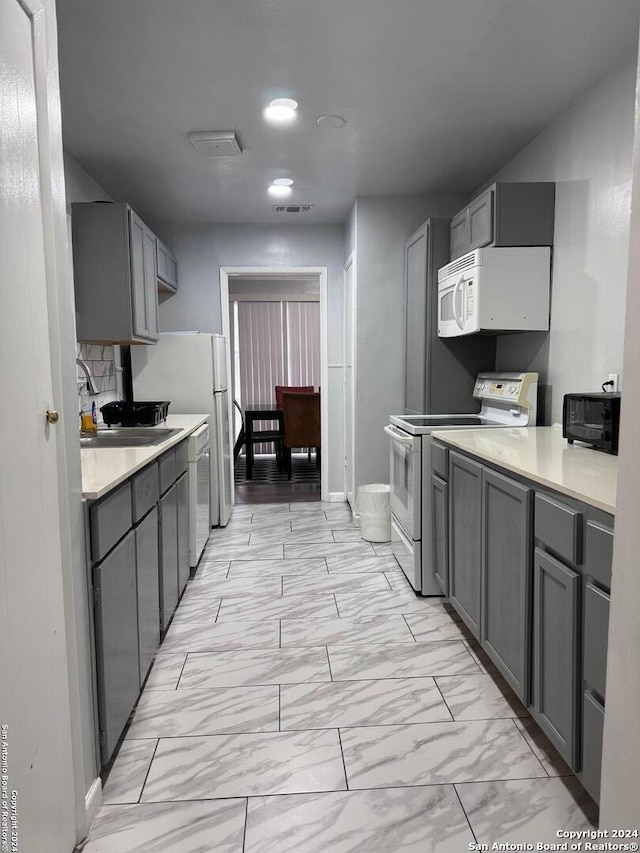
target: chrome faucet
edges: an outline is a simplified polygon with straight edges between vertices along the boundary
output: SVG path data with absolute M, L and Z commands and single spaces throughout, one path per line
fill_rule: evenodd
M 98 394 L 99 390 L 97 387 L 95 380 L 91 373 L 87 364 L 83 359 L 77 358 L 75 363 L 81 368 L 85 375 L 87 380 L 87 386 L 89 393 L 94 394 Z

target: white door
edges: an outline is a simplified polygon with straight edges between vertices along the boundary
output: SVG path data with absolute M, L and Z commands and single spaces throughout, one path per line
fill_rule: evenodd
M 354 411 L 355 381 L 355 292 L 354 257 L 350 256 L 345 268 L 344 281 L 344 406 L 344 436 L 345 458 L 344 464 L 346 497 L 352 507 L 354 506 L 354 476 L 355 434 Z
M 48 286 L 44 252 L 43 201 L 50 208 L 51 198 L 42 199 L 40 180 L 39 147 L 43 158 L 48 152 L 49 138 L 40 119 L 46 107 L 45 10 L 33 1 L 0 0 L 0 289 L 0 448 L 0 713 L 2 752 L 7 758 L 9 798 L 16 791 L 17 844 L 9 834 L 7 850 L 67 853 L 75 846 L 74 806 L 69 687 L 65 633 L 58 478 L 55 430 L 62 427 L 48 424 L 44 413 L 54 409 L 49 343 Z M 13 829 L 10 798 L 9 833 Z M 39 77 L 36 97 L 34 68 Z

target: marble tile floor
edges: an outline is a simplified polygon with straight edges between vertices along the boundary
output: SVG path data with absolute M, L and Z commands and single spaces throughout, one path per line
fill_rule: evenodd
M 414 596 L 388 547 L 361 541 L 344 504 L 298 503 L 237 506 L 228 529 L 213 531 L 195 578 L 189 584 L 153 666 L 103 791 L 103 804 L 84 848 L 85 853 L 436 853 L 458 853 L 474 843 L 555 841 L 557 829 L 586 829 L 597 825 L 596 807 L 447 604 Z

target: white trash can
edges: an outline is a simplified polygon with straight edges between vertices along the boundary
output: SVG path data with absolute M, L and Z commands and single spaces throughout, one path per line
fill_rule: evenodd
M 391 538 L 390 493 L 390 485 L 377 483 L 359 487 L 356 507 L 360 517 L 361 539 L 373 542 L 388 542 Z

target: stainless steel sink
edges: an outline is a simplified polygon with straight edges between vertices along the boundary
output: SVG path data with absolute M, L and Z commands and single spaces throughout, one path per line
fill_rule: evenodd
M 128 428 L 110 428 L 100 429 L 96 432 L 80 432 L 80 443 L 82 448 L 93 448 L 146 447 L 158 444 L 177 434 L 181 430 L 166 428 L 132 427 Z

